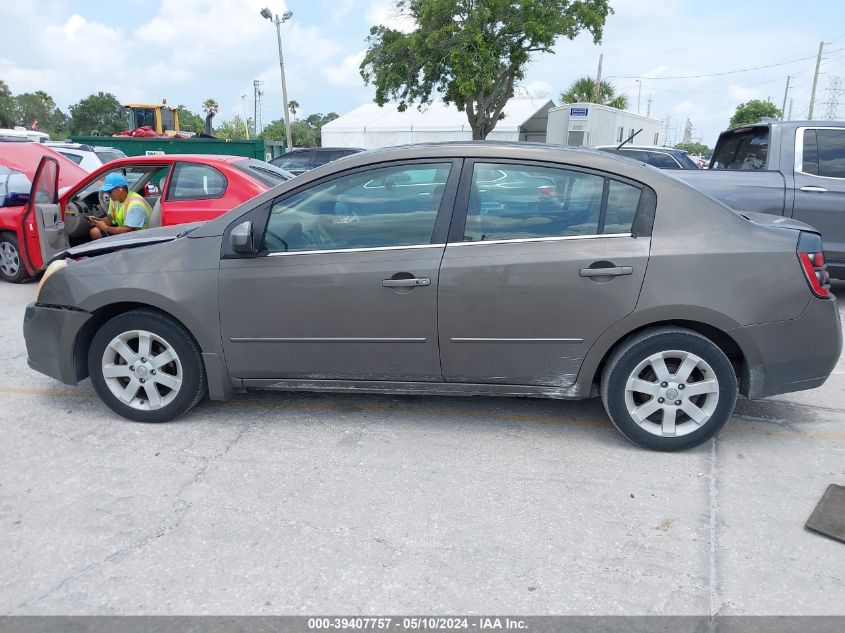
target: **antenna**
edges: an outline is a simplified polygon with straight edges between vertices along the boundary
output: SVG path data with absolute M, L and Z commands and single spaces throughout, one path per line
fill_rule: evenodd
M 253 81 L 254 91 L 254 107 L 253 130 L 254 137 L 259 135 L 263 129 L 262 120 L 262 114 L 261 99 L 263 92 L 261 89 L 263 82 L 257 79 Z

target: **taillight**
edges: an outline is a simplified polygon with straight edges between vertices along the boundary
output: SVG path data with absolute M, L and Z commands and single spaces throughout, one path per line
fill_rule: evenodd
M 825 263 L 821 236 L 815 233 L 801 232 L 798 243 L 797 254 L 806 278 L 814 295 L 820 298 L 826 298 L 830 296 L 830 279 Z
M 543 185 L 537 187 L 537 191 L 540 196 L 543 197 L 553 198 L 557 196 L 557 188 L 554 186 Z

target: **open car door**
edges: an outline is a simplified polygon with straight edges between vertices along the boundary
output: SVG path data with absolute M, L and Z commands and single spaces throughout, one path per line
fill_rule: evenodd
M 67 249 L 69 245 L 59 201 L 59 162 L 51 157 L 46 156 L 41 159 L 33 181 L 27 209 L 23 216 L 22 232 L 25 236 L 23 254 L 30 273 L 34 275 L 56 254 Z

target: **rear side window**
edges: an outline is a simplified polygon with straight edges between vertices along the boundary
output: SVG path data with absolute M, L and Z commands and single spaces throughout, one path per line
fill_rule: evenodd
M 313 163 L 314 151 L 305 151 L 301 152 L 292 152 L 273 159 L 272 164 L 284 170 L 310 169 Z
M 757 127 L 737 131 L 725 136 L 718 146 L 711 162 L 711 169 L 722 170 L 765 170 L 767 165 L 769 142 L 769 131 L 767 127 Z
M 815 132 L 818 148 L 817 156 L 818 160 L 818 176 L 838 178 L 845 178 L 845 129 L 817 129 Z
M 680 165 L 678 163 L 671 155 L 660 152 L 649 152 L 649 163 L 654 166 L 663 169 L 680 169 Z
M 640 198 L 640 188 L 591 173 L 554 167 L 505 164 L 477 163 L 474 168 L 472 184 L 468 204 L 464 241 L 486 241 L 596 235 L 606 233 L 630 233 Z
M 59 150 L 59 153 L 73 162 L 78 165 L 82 162 L 83 156 L 79 155 L 62 151 Z
M 226 177 L 215 168 L 208 165 L 189 163 L 178 163 L 168 191 L 167 200 L 179 201 L 184 200 L 196 200 L 220 198 L 225 194 L 227 183 Z

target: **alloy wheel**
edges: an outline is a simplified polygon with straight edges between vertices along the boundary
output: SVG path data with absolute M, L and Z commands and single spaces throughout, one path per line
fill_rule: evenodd
M 147 411 L 162 409 L 171 403 L 178 395 L 183 383 L 183 370 L 181 361 L 173 346 L 160 336 L 145 330 L 132 330 L 123 333 L 112 339 L 103 353 L 101 371 L 106 384 L 111 393 L 124 404 L 135 409 Z
M 677 350 L 670 350 L 654 354 L 641 361 L 630 374 L 625 384 L 625 403 L 632 420 L 644 430 L 654 435 L 664 437 L 677 437 L 689 434 L 705 425 L 713 415 L 719 400 L 719 383 L 716 373 L 706 361 L 693 353 Z
M 20 269 L 20 259 L 18 251 L 14 244 L 5 241 L 0 243 L 0 270 L 8 277 L 13 277 L 17 275 Z

